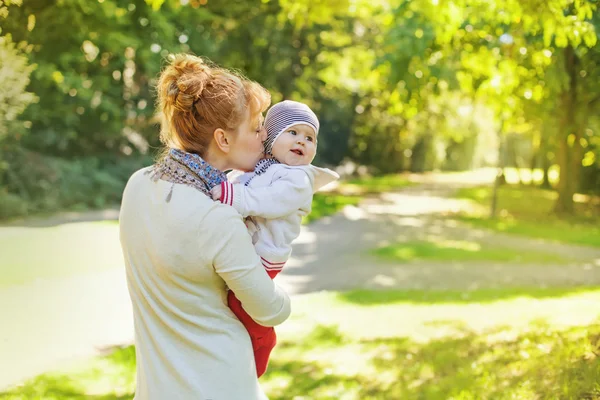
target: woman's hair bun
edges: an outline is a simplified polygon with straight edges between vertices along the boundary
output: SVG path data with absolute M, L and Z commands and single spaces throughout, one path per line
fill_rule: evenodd
M 193 57 L 183 54 L 171 55 L 169 58 L 170 64 L 164 71 L 158 84 L 159 92 L 159 98 L 161 98 L 166 108 L 181 112 L 192 112 L 195 101 L 200 98 L 204 89 L 209 82 L 211 75 L 211 68 L 200 57 Z

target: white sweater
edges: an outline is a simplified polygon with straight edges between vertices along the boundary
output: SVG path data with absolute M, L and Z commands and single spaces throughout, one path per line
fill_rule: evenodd
M 331 170 L 310 165 L 300 166 L 290 166 L 283 164 L 273 164 L 263 174 L 257 175 L 253 172 L 234 177 L 231 182 L 222 184 L 222 203 L 231 205 L 244 217 L 249 217 L 246 222 L 257 252 L 262 258 L 263 264 L 267 269 L 274 270 L 280 269 L 290 256 L 292 249 L 292 242 L 299 236 L 302 218 L 310 212 L 314 192 L 318 190 L 325 185 L 338 179 L 339 175 Z M 248 186 L 244 184 L 250 179 Z
M 196 189 L 180 184 L 174 184 L 171 201 L 165 202 L 173 183 L 160 180 L 154 183 L 141 169 L 131 177 L 124 191 L 120 219 L 120 237 L 125 260 L 128 285 L 134 312 L 137 370 L 136 399 L 143 400 L 262 400 L 266 398 L 258 383 L 251 343 L 245 328 L 227 306 L 226 287 L 233 289 L 249 315 L 263 325 L 272 326 L 282 323 L 290 314 L 290 298 L 274 284 L 263 268 L 240 215 L 230 207 L 213 201 Z

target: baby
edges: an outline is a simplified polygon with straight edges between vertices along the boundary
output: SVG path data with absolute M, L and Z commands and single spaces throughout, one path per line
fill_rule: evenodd
M 243 174 L 231 182 L 224 182 L 211 191 L 213 199 L 232 206 L 244 217 L 256 250 L 269 276 L 273 278 L 280 272 L 291 254 L 293 241 L 299 236 L 302 218 L 310 213 L 313 195 L 321 187 L 339 178 L 338 174 L 328 169 L 315 167 L 311 163 L 316 155 L 319 121 L 313 111 L 305 104 L 287 100 L 271 106 L 264 120 L 268 138 L 265 142 L 265 157 L 258 162 L 253 172 Z M 266 371 L 270 354 L 276 343 L 276 335 L 273 328 L 261 326 L 250 318 L 233 292 L 228 291 L 228 305 L 248 330 L 252 342 L 258 377 Z

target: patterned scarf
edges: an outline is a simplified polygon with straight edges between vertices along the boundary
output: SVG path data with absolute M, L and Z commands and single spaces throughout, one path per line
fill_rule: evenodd
M 263 158 L 257 163 L 254 170 L 254 174 L 248 180 L 248 181 L 243 185 L 248 186 L 249 184 L 255 176 L 263 174 L 270 166 L 275 164 L 279 164 L 280 162 L 274 158 Z
M 161 179 L 173 183 L 170 191 L 166 199 L 168 203 L 171 198 L 173 189 L 175 184 L 184 184 L 195 188 L 210 197 L 210 190 L 222 182 L 227 180 L 226 175 L 221 171 L 215 168 L 202 159 L 199 155 L 194 154 L 175 149 L 170 149 L 168 153 L 163 159 L 156 163 L 151 171 L 151 176 L 154 181 Z

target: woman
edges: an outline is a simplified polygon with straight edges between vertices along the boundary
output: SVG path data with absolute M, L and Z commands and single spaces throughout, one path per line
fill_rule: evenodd
M 158 84 L 158 106 L 164 120 L 161 139 L 168 149 L 163 158 L 152 167 L 138 171 L 130 179 L 124 191 L 120 219 L 121 242 L 126 265 L 128 285 L 134 312 L 137 364 L 136 399 L 254 400 L 266 398 L 257 381 L 252 349 L 247 331 L 227 306 L 226 287 L 234 290 L 247 312 L 259 323 L 270 327 L 282 323 L 290 314 L 290 299 L 268 276 L 256 254 L 242 219 L 233 208 L 211 200 L 209 190 L 226 178 L 222 171 L 229 169 L 252 170 L 262 153 L 265 132 L 262 127 L 262 113 L 270 103 L 269 93 L 258 84 L 221 68 L 207 65 L 202 59 L 189 55 L 174 56 L 161 74 Z

